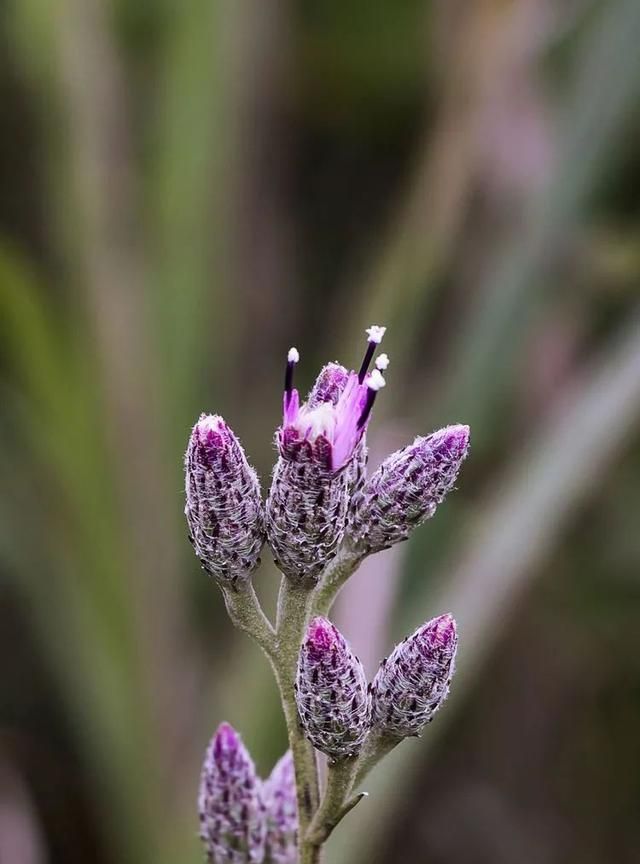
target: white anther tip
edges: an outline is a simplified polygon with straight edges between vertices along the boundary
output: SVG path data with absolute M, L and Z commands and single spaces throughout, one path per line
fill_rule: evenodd
M 371 373 L 368 378 L 367 383 L 368 388 L 374 391 L 378 391 L 383 388 L 386 384 L 386 382 L 380 371 L 378 369 L 374 369 Z
M 298 351 L 296 347 L 291 347 L 288 352 L 287 359 L 288 363 L 292 363 L 296 364 L 299 362 L 300 356 Z
M 367 333 L 370 342 L 372 342 L 376 344 L 380 344 L 386 331 L 386 327 L 377 325 L 371 325 L 365 332 Z
M 386 353 L 382 353 L 376 358 L 375 365 L 378 370 L 383 371 L 387 369 L 389 365 L 390 361 L 388 356 Z

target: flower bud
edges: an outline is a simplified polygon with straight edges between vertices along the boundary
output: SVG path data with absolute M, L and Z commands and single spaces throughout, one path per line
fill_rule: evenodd
M 298 824 L 295 775 L 291 751 L 287 751 L 274 768 L 270 776 L 263 786 L 267 821 L 266 860 L 273 864 L 298 864 Z
M 346 386 L 349 378 L 349 373 L 346 368 L 336 362 L 325 365 L 319 374 L 313 387 L 308 396 L 306 405 L 313 410 L 323 403 L 329 403 L 335 406 Z
M 412 444 L 390 455 L 367 481 L 352 503 L 352 519 L 351 532 L 354 540 L 368 552 L 376 552 L 408 538 L 413 528 L 432 517 L 437 507 L 454 485 L 462 463 L 468 452 L 469 426 L 452 425 L 424 437 L 417 437 Z
M 448 695 L 451 678 L 455 670 L 455 657 L 457 646 L 456 620 L 449 614 L 444 614 L 426 623 L 395 647 L 389 658 L 383 661 L 371 685 L 372 715 L 373 724 L 388 734 L 401 738 L 418 735 L 440 707 Z
M 317 581 L 323 569 L 335 555 L 344 535 L 351 495 L 363 475 L 366 447 L 363 440 L 376 396 L 385 383 L 380 369 L 368 370 L 376 348 L 383 336 L 384 328 L 371 326 L 364 360 L 359 372 L 348 372 L 338 364 L 329 364 L 321 371 L 306 403 L 300 405 L 298 393 L 293 387 L 293 373 L 300 356 L 295 348 L 290 349 L 287 360 L 283 406 L 283 423 L 276 436 L 279 456 L 266 506 L 267 535 L 277 563 L 284 575 L 295 581 L 311 583 Z
M 346 641 L 335 626 L 324 617 L 316 617 L 311 621 L 300 651 L 295 687 L 296 701 L 301 722 L 307 736 L 316 748 L 334 760 L 355 755 L 359 752 L 369 728 L 370 706 L 365 675 L 361 662 L 351 651 Z
M 186 482 L 186 503 L 185 512 L 190 532 L 191 541 L 204 569 L 224 584 L 234 584 L 239 580 L 246 580 L 259 562 L 259 554 L 264 541 L 264 517 L 259 485 L 256 473 L 247 460 L 240 442 L 221 417 L 203 414 L 193 428 L 185 458 Z
M 207 750 L 202 771 L 199 796 L 200 832 L 210 864 L 262 864 L 265 854 L 266 822 L 264 806 L 261 796 L 261 784 L 250 756 L 237 733 L 229 724 L 222 723 L 213 737 Z

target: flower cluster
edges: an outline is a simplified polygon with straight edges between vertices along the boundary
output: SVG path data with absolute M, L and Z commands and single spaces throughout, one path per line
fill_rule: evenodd
M 191 539 L 204 568 L 226 586 L 247 580 L 259 562 L 260 551 L 266 536 L 279 567 L 287 578 L 302 584 L 313 585 L 336 554 L 346 536 L 364 555 L 381 550 L 407 538 L 413 528 L 432 516 L 454 484 L 468 450 L 469 428 L 462 425 L 448 426 L 390 455 L 368 480 L 366 434 L 376 396 L 385 385 L 384 373 L 390 363 L 387 354 L 379 354 L 369 371 L 386 328 L 372 325 L 367 331 L 367 349 L 358 373 L 329 362 L 321 371 L 304 404 L 293 386 L 294 370 L 300 359 L 299 351 L 291 347 L 287 358 L 283 404 L 283 421 L 275 436 L 278 454 L 268 498 L 263 508 L 258 481 L 236 436 L 220 416 L 202 415 L 192 432 L 186 455 L 186 513 Z
M 293 764 L 290 751 L 278 762 L 269 778 L 263 783 L 256 773 L 254 763 L 239 736 L 229 724 L 223 723 L 215 733 L 207 750 L 202 770 L 199 798 L 200 834 L 210 864 L 262 864 L 265 860 L 277 864 L 297 864 L 297 812 Z
M 334 362 L 324 365 L 304 403 L 292 383 L 300 355 L 296 348 L 289 349 L 285 373 L 282 423 L 275 435 L 277 458 L 267 499 L 263 504 L 258 478 L 233 431 L 218 415 L 202 415 L 192 430 L 185 458 L 186 514 L 190 538 L 203 567 L 223 589 L 231 620 L 254 636 L 271 660 L 281 692 L 296 757 L 295 773 L 291 751 L 280 760 L 266 782 L 259 779 L 250 755 L 231 726 L 222 723 L 209 745 L 203 767 L 199 799 L 201 834 L 210 864 L 295 864 L 320 837 L 325 838 L 349 807 L 346 797 L 353 779 L 403 738 L 419 735 L 447 697 L 455 665 L 457 638 L 455 621 L 448 613 L 429 621 L 395 647 L 369 685 L 361 663 L 337 627 L 316 611 L 325 608 L 362 558 L 408 538 L 414 528 L 431 517 L 453 487 L 469 447 L 469 427 L 460 424 L 444 427 L 392 454 L 367 478 L 367 430 L 377 396 L 384 386 L 389 357 L 378 350 L 386 328 L 370 326 L 363 360 L 357 372 Z M 255 592 L 247 590 L 265 541 L 284 576 L 275 629 L 262 612 Z M 321 807 L 312 803 L 309 790 L 318 783 L 312 747 L 294 745 L 301 728 L 312 745 L 327 756 L 345 785 L 339 794 L 329 789 Z M 324 825 L 314 825 L 321 813 Z
M 445 700 L 453 673 L 457 646 L 456 625 L 452 615 L 444 614 L 428 622 L 396 646 L 389 658 L 383 661 L 372 683 L 368 688 L 361 663 L 352 653 L 345 639 L 335 626 L 325 618 L 317 617 L 310 624 L 300 652 L 296 682 L 296 700 L 301 723 L 309 739 L 316 748 L 335 760 L 358 754 L 371 728 L 376 728 L 388 735 L 399 739 L 419 734 Z

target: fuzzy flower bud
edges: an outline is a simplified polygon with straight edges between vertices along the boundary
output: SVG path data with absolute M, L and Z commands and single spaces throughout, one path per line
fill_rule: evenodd
M 371 685 L 372 713 L 373 724 L 387 733 L 400 738 L 419 735 L 447 697 L 452 676 L 455 670 L 455 657 L 457 646 L 456 620 L 449 614 L 444 614 L 429 621 L 393 649 L 389 658 L 383 661 Z
M 352 533 L 354 540 L 370 552 L 379 551 L 407 538 L 415 527 L 433 516 L 437 508 L 454 485 L 462 463 L 467 456 L 469 440 L 469 427 L 464 425 L 452 425 L 424 437 L 417 437 L 412 444 L 390 455 L 371 476 L 353 502 Z
M 271 864 L 297 864 L 298 858 L 297 838 L 298 826 L 295 774 L 291 751 L 288 752 L 279 760 L 263 787 L 267 821 L 266 858 Z
M 336 362 L 325 365 L 319 374 L 314 385 L 307 398 L 307 405 L 310 409 L 314 409 L 324 403 L 329 403 L 335 406 L 338 401 L 348 382 L 349 377 L 349 373 L 346 368 Z
M 234 584 L 238 580 L 246 580 L 259 562 L 259 554 L 264 541 L 264 517 L 259 485 L 256 473 L 247 460 L 240 442 L 220 416 L 202 414 L 193 429 L 185 457 L 186 485 L 186 502 L 185 513 L 190 532 L 190 539 L 204 569 L 223 583 Z
M 250 756 L 237 733 L 229 724 L 223 723 L 217 730 L 207 750 L 202 771 L 199 796 L 200 832 L 210 864 L 262 864 L 265 854 L 266 820 L 261 794 L 261 784 Z
M 362 471 L 366 450 L 363 440 L 377 393 L 386 384 L 379 368 L 368 372 L 376 348 L 382 338 L 385 328 L 373 327 L 367 331 L 369 338 L 365 358 L 359 372 L 348 372 L 337 363 L 328 364 L 321 372 L 305 404 L 300 405 L 298 393 L 293 387 L 293 371 L 300 357 L 296 349 L 290 349 L 286 370 L 283 406 L 283 423 L 276 436 L 279 456 L 266 506 L 266 519 L 268 539 L 279 567 L 289 579 L 313 583 L 336 553 L 345 531 L 350 497 Z
M 298 711 L 302 725 L 309 739 L 317 749 L 335 760 L 358 754 L 369 728 L 370 704 L 365 675 L 361 662 L 351 651 L 345 639 L 334 625 L 324 617 L 316 617 L 311 622 L 300 651 L 295 688 Z

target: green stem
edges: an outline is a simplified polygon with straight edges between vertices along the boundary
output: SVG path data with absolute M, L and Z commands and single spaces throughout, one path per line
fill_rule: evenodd
M 298 808 L 301 864 L 311 864 L 320 860 L 303 840 L 311 820 L 319 805 L 319 785 L 315 750 L 303 733 L 299 721 L 294 689 L 299 651 L 310 615 L 312 592 L 308 587 L 295 585 L 283 577 L 278 600 L 277 627 L 277 661 L 275 665 L 276 677 L 280 692 L 295 769 Z
M 353 785 L 355 787 L 361 784 L 369 773 L 379 761 L 391 752 L 403 739 L 388 735 L 374 728 L 369 734 L 358 759 L 357 769 Z
M 327 567 L 324 572 L 317 588 L 314 593 L 313 604 L 313 614 L 328 616 L 337 595 L 341 589 L 366 556 L 367 552 L 354 548 L 347 539 L 333 560 Z
M 247 581 L 234 588 L 223 586 L 222 591 L 227 611 L 232 622 L 236 627 L 249 634 L 263 650 L 269 659 L 274 663 L 276 659 L 276 632 L 263 610 L 251 582 Z
M 329 766 L 325 793 L 319 808 L 315 815 L 307 833 L 306 839 L 310 844 L 320 847 L 328 838 L 335 827 L 360 798 L 348 800 L 355 778 L 358 765 L 358 758 L 354 757 L 341 760 Z

